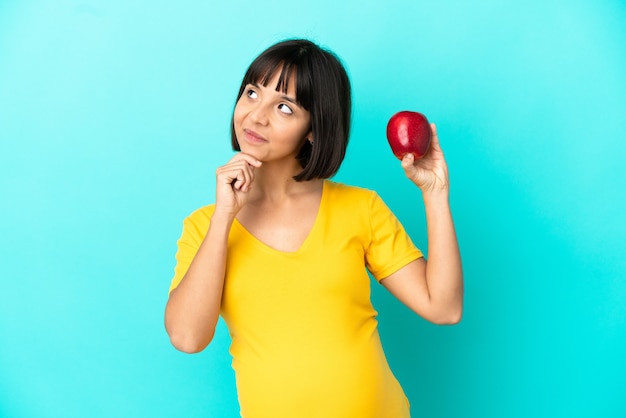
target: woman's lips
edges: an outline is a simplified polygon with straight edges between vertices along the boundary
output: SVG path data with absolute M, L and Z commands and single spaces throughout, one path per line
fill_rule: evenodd
M 254 144 L 258 144 L 267 142 L 267 140 L 259 134 L 254 131 L 248 129 L 244 129 L 244 136 L 246 140 L 247 141 Z

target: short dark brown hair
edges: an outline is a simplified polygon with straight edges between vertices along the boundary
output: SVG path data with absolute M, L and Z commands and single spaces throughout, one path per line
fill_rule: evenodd
M 351 87 L 347 72 L 337 56 L 332 52 L 304 39 L 295 39 L 282 41 L 270 47 L 263 52 L 252 62 L 244 76 L 237 98 L 239 100 L 247 85 L 256 83 L 266 86 L 275 74 L 280 71 L 279 80 L 275 91 L 287 92 L 290 74 L 295 73 L 296 85 L 296 101 L 310 113 L 313 142 L 305 141 L 297 157 L 303 170 L 293 178 L 297 181 L 303 181 L 319 178 L 325 179 L 333 176 L 338 171 L 346 152 L 350 128 L 351 108 Z M 234 128 L 234 124 L 231 120 L 231 136 L 232 146 L 235 151 L 240 151 Z

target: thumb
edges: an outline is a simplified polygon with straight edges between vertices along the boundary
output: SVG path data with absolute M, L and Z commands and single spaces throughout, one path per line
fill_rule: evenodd
M 407 175 L 408 175 L 415 172 L 414 162 L 415 160 L 414 156 L 412 153 L 408 153 L 406 154 L 405 154 L 401 161 L 401 165 L 402 167 L 405 171 Z

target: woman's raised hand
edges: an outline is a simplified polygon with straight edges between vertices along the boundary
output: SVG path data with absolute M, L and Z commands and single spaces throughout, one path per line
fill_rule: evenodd
M 448 171 L 444 156 L 439 143 L 436 127 L 434 123 L 431 123 L 432 137 L 429 151 L 423 158 L 416 160 L 411 153 L 406 154 L 402 160 L 401 164 L 407 177 L 412 181 L 424 192 L 447 191 L 449 186 Z
M 233 217 L 238 213 L 245 204 L 247 200 L 249 192 L 254 181 L 254 169 L 260 167 L 262 163 L 255 158 L 247 154 L 241 152 L 237 154 L 227 163 L 216 170 L 216 212 L 224 213 Z

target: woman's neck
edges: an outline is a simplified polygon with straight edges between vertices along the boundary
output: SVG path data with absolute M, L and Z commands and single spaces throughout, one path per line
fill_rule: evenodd
M 315 179 L 307 181 L 297 181 L 292 178 L 302 170 L 300 166 L 289 168 L 284 166 L 280 167 L 275 165 L 264 163 L 262 166 L 256 169 L 254 174 L 255 178 L 250 193 L 249 201 L 281 202 L 287 199 L 296 198 L 303 194 L 320 191 L 323 183 L 323 179 Z

